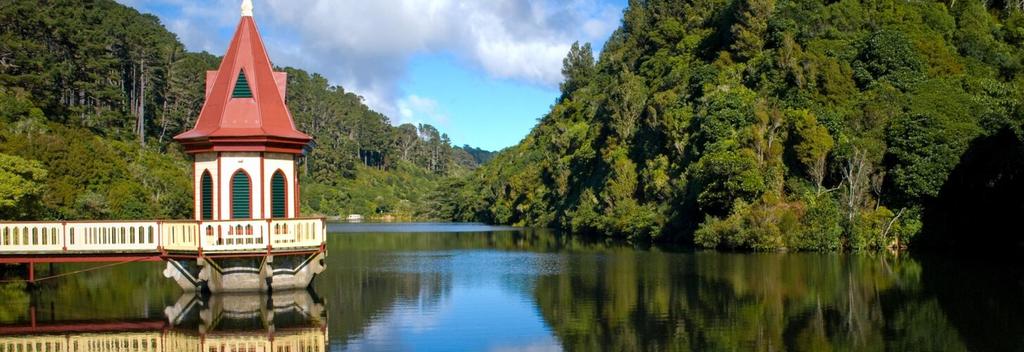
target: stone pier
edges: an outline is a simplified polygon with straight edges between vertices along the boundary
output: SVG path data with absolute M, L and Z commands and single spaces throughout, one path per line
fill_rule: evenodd
M 163 275 L 173 280 L 187 292 L 207 291 L 212 293 L 231 292 L 256 292 L 277 291 L 306 288 L 310 285 L 314 277 L 325 270 L 325 252 L 317 252 L 309 254 L 290 254 L 218 259 L 207 257 L 183 260 L 168 259 Z

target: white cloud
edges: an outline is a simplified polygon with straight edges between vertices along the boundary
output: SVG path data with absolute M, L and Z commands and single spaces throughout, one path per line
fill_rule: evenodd
M 398 82 L 405 76 L 410 60 L 417 55 L 430 54 L 451 55 L 494 78 L 515 80 L 553 88 L 561 81 L 561 61 L 573 41 L 602 41 L 619 23 L 621 8 L 595 0 L 378 0 L 255 0 L 255 15 L 276 63 L 322 73 L 332 81 L 364 96 L 371 107 L 394 118 L 400 113 L 398 103 L 411 98 L 398 90 Z M 197 2 L 181 0 L 152 0 L 147 2 L 180 7 L 180 18 L 164 20 L 190 48 L 220 53 L 214 34 L 237 23 L 239 0 L 218 0 Z M 144 0 L 120 0 L 132 6 L 143 5 Z M 269 24 L 274 32 L 265 30 Z
M 495 78 L 518 80 L 548 87 L 556 87 L 561 80 L 561 61 L 573 41 L 601 41 L 618 23 L 620 10 L 594 1 L 572 1 L 546 0 L 529 2 L 521 0 L 442 0 L 432 1 L 410 0 L 367 1 L 355 0 L 269 0 L 262 13 L 276 24 L 292 28 L 301 37 L 304 54 L 313 59 L 309 63 L 312 69 L 328 74 L 330 78 L 363 94 L 378 96 L 377 104 L 368 99 L 372 107 L 392 116 L 397 112 L 397 100 L 401 95 L 396 85 L 405 73 L 409 60 L 417 54 L 450 54 Z
M 426 123 L 437 126 L 447 126 L 449 121 L 448 116 L 436 101 L 413 94 L 405 97 L 397 101 L 398 119 L 391 122 L 397 125 L 408 123 L 415 124 Z

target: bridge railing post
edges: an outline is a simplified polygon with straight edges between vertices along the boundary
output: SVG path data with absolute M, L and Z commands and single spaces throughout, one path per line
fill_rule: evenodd
M 65 221 L 66 222 L 62 222 L 61 232 L 62 234 L 61 239 L 62 237 L 62 243 L 63 251 L 66 252 L 68 251 L 67 243 L 67 222 Z

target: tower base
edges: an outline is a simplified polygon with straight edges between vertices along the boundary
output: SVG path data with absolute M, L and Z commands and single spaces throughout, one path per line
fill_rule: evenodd
M 199 292 L 204 291 L 213 293 L 230 292 L 264 292 L 306 288 L 310 285 L 314 277 L 325 270 L 324 259 L 326 253 L 319 252 L 311 254 L 301 254 L 269 255 L 235 258 L 218 258 L 202 257 L 187 260 L 167 259 L 167 265 L 163 273 L 165 277 L 172 279 L 187 292 Z

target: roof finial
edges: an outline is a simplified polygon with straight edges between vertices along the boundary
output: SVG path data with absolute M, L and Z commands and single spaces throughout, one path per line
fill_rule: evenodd
M 253 15 L 253 5 L 251 0 L 243 0 L 241 7 L 241 15 L 244 17 L 249 16 L 247 17 L 252 17 Z

